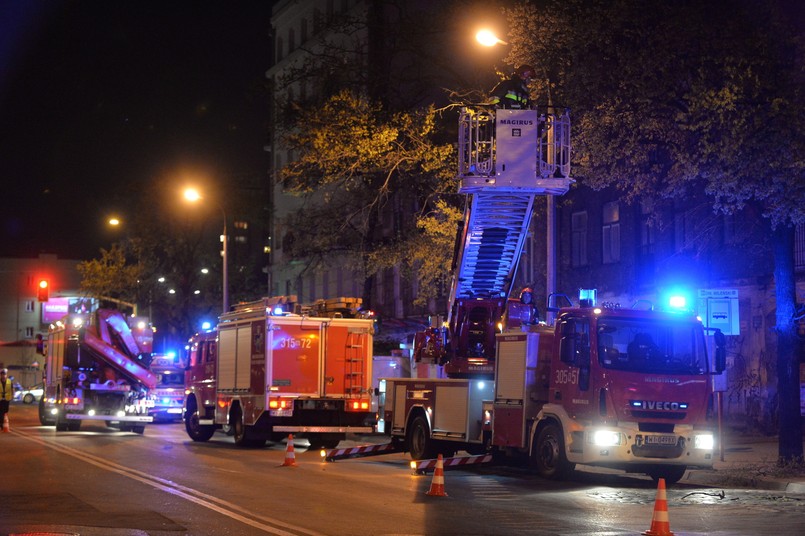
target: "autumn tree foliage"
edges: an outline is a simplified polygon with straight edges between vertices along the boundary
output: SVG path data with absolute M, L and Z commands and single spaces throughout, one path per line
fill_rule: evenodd
M 284 192 L 304 198 L 304 209 L 291 216 L 292 239 L 285 246 L 292 256 L 305 259 L 312 266 L 325 266 L 332 260 L 352 262 L 367 275 L 391 264 L 375 254 L 379 247 L 409 242 L 407 248 L 420 241 L 414 217 L 439 193 L 454 190 L 452 171 L 454 146 L 435 142 L 437 111 L 432 107 L 392 113 L 362 94 L 343 89 L 318 107 L 300 111 L 298 121 L 306 126 L 290 132 L 284 139 L 284 145 L 292 150 L 296 158 L 282 169 L 281 178 Z M 408 206 L 409 221 L 388 221 L 388 216 L 404 214 Z
M 748 206 L 766 219 L 775 264 L 777 357 L 781 462 L 803 459 L 799 404 L 799 364 L 795 350 L 795 287 L 793 257 L 793 228 L 805 221 L 805 117 L 802 32 L 791 23 L 786 2 L 757 2 L 749 0 L 654 2 L 643 0 L 543 0 L 521 3 L 508 10 L 512 47 L 508 60 L 511 64 L 530 63 L 537 68 L 536 93 L 539 99 L 572 106 L 574 119 L 574 178 L 594 189 L 615 187 L 626 201 L 639 201 L 656 206 L 674 199 L 693 199 L 703 193 L 714 213 L 736 214 Z
M 113 243 L 109 249 L 100 249 L 100 258 L 83 261 L 77 265 L 77 269 L 82 278 L 80 290 L 85 293 L 92 296 L 105 296 L 136 304 L 138 297 L 138 284 L 146 269 L 142 263 L 136 261 L 130 262 L 127 257 L 124 245 L 120 243 Z
M 314 32 L 272 75 L 276 115 L 272 128 L 285 161 L 279 176 L 284 193 L 295 196 L 301 207 L 278 223 L 275 234 L 284 255 L 290 255 L 296 267 L 306 272 L 322 270 L 329 262 L 365 275 L 363 300 L 370 301 L 374 276 L 384 269 L 398 266 L 416 283 L 418 305 L 439 293 L 436 282 L 448 278 L 453 246 L 442 249 L 426 240 L 438 221 L 456 232 L 451 213 L 440 214 L 440 206 L 462 206 L 454 176 L 457 108 L 450 108 L 450 91 L 475 85 L 479 77 L 489 74 L 489 66 L 467 62 L 465 37 L 472 40 L 468 22 L 482 16 L 476 3 L 465 0 L 446 2 L 414 2 L 394 0 L 361 3 L 326 19 L 326 31 Z M 417 268 L 438 259 L 434 264 L 448 270 L 437 275 Z

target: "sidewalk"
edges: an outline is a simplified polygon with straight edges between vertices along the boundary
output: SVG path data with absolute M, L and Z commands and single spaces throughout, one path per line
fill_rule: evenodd
M 805 467 L 778 467 L 776 463 L 778 456 L 778 437 L 774 436 L 745 435 L 738 431 L 725 430 L 723 440 L 723 461 L 721 461 L 721 453 L 717 447 L 715 454 L 716 458 L 712 470 L 691 469 L 680 482 L 703 485 L 774 490 L 795 493 L 805 493 Z

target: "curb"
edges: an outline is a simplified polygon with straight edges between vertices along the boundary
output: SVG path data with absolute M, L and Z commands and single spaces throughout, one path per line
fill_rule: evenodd
M 742 482 L 727 475 L 722 475 L 715 471 L 692 470 L 679 482 L 694 485 L 703 485 L 715 487 L 726 487 L 740 489 L 756 489 L 772 491 L 778 491 L 790 493 L 805 494 L 805 482 L 793 482 L 764 478 L 748 479 Z

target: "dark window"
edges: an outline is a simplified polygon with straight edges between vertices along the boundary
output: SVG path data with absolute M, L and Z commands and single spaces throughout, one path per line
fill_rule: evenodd
M 620 234 L 619 211 L 619 202 L 610 202 L 603 205 L 602 232 L 602 243 L 603 251 L 602 262 L 605 264 L 620 262 Z
M 794 255 L 794 261 L 795 269 L 805 269 L 805 224 L 801 224 L 796 227 L 795 232 Z
M 571 245 L 572 267 L 586 266 L 588 264 L 587 251 L 587 212 L 576 212 L 571 215 Z

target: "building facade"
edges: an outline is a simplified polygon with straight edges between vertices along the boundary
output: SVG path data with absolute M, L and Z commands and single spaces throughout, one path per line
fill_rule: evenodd
M 81 279 L 76 267 L 80 261 L 60 259 L 55 255 L 43 254 L 36 258 L 0 258 L 0 347 L 0 365 L 9 368 L 9 374 L 24 387 L 29 387 L 40 381 L 39 356 L 36 352 L 39 337 L 47 334 L 50 315 L 59 315 L 61 311 L 48 309 L 49 304 L 57 308 L 61 307 L 60 299 L 77 298 Z M 40 301 L 38 286 L 43 279 L 49 283 L 48 302 Z

